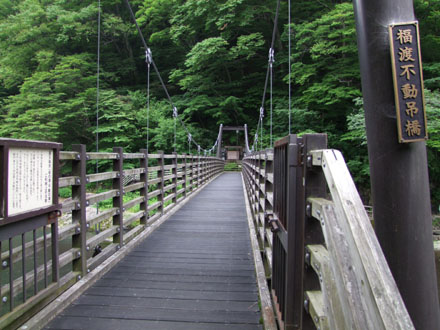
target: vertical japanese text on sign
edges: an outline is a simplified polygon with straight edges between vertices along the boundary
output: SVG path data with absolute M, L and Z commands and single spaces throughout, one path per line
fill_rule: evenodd
M 399 141 L 402 143 L 419 141 L 427 139 L 427 127 L 425 106 L 423 88 L 423 78 L 418 27 L 418 22 L 409 22 L 411 23 L 394 24 L 389 27 L 389 31 L 392 65 L 398 131 Z

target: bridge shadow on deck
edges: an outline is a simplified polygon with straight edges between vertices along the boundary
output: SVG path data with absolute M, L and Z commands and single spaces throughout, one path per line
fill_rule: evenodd
M 210 184 L 178 211 L 150 236 L 61 314 L 48 325 L 45 329 L 88 329 L 92 330 L 109 329 L 201 330 L 206 329 L 261 329 L 257 287 L 248 227 L 242 183 L 240 173 L 224 173 Z

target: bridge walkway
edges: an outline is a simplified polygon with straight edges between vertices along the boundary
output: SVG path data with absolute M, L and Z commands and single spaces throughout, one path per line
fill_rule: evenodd
M 137 329 L 174 330 L 187 329 L 196 330 L 219 329 L 239 330 L 261 329 L 257 287 L 242 184 L 240 173 L 224 173 L 212 182 L 197 195 L 173 215 L 159 228 L 48 325 L 45 329 L 125 329 Z

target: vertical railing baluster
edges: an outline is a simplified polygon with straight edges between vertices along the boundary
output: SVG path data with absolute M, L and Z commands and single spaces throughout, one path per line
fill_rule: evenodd
M 27 299 L 26 290 L 26 248 L 25 233 L 22 233 L 21 237 L 22 241 L 22 281 L 23 289 L 22 287 L 23 295 L 23 303 L 25 303 Z
M 140 181 L 144 183 L 144 186 L 140 191 L 141 196 L 144 197 L 144 201 L 140 204 L 140 210 L 144 212 L 144 215 L 141 217 L 140 222 L 143 225 L 147 225 L 148 219 L 149 219 L 148 204 L 148 151 L 145 149 L 141 149 L 140 151 L 145 156 L 141 159 L 140 163 L 140 167 L 144 169 L 144 171 L 140 176 Z
M 44 265 L 44 288 L 47 288 L 48 284 L 48 280 L 47 263 L 47 239 L 46 226 L 43 226 L 43 253 L 44 261 L 43 259 Z
M 52 263 L 52 282 L 58 282 L 60 277 L 59 272 L 59 247 L 57 243 L 58 241 L 58 222 L 56 221 L 50 225 L 51 227 L 51 241 Z
M 2 269 L 5 267 L 2 265 L 0 265 L 0 307 L 3 302 L 2 291 Z M 2 243 L 0 239 L 0 255 L 1 257 L 2 251 Z M 0 257 L 0 263 L 2 261 Z M 1 307 L 0 309 L 1 311 Z
M 14 294 L 13 275 L 13 245 L 12 238 L 9 238 L 9 281 L 10 291 L 9 289 L 10 297 L 10 311 L 13 311 L 14 307 Z
M 113 226 L 117 226 L 117 233 L 113 235 L 113 243 L 118 244 L 118 248 L 121 248 L 123 245 L 123 216 L 125 210 L 123 206 L 123 196 L 124 192 L 123 187 L 123 179 L 124 175 L 123 168 L 123 161 L 124 157 L 123 152 L 123 148 L 119 147 L 114 147 L 113 152 L 117 154 L 116 158 L 113 162 L 113 169 L 116 173 L 116 178 L 113 179 L 113 189 L 116 190 L 116 196 L 113 197 L 113 207 L 116 208 L 116 213 L 113 217 Z
M 75 233 L 72 237 L 72 248 L 75 248 L 79 250 L 76 257 L 73 261 L 73 271 L 81 274 L 77 277 L 79 279 L 87 273 L 86 234 L 87 230 L 86 221 L 86 209 L 87 205 L 86 196 L 86 145 L 73 145 L 71 150 L 77 152 L 76 159 L 72 161 L 72 174 L 78 178 L 72 188 L 72 199 L 76 201 L 75 207 L 72 211 L 72 223 L 77 226 Z
M 37 268 L 38 270 L 37 257 L 37 239 L 36 230 L 33 230 L 33 252 L 34 270 L 34 294 L 35 296 L 38 292 L 38 273 Z M 1 252 L 1 248 L 0 250 Z

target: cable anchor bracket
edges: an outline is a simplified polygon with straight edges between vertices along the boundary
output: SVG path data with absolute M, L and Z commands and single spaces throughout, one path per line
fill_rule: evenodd
M 269 60 L 268 60 L 271 67 L 272 67 L 272 66 L 275 61 L 275 52 L 273 48 L 270 48 L 269 51 Z
M 153 61 L 151 49 L 149 48 L 147 48 L 145 52 L 146 58 L 146 63 L 149 65 L 151 65 Z

